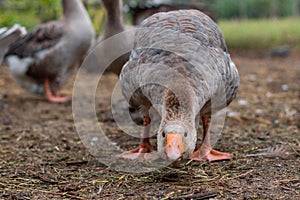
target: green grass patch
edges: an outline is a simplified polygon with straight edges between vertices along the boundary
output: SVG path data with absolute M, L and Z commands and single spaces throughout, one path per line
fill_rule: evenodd
M 258 20 L 224 21 L 219 21 L 218 23 L 223 32 L 227 44 L 229 48 L 238 49 L 267 49 L 275 47 L 282 45 L 288 45 L 294 48 L 300 48 L 300 18 L 286 18 L 284 19 L 262 19 Z
M 228 48 L 250 50 L 254 49 L 263 50 L 272 48 L 283 45 L 289 45 L 290 47 L 300 49 L 300 18 L 283 18 L 279 19 L 268 19 L 246 20 L 220 20 L 218 23 L 224 34 Z M 61 10 L 55 7 L 56 3 L 48 12 L 44 12 L 42 7 L 35 6 L 40 9 L 18 10 L 10 9 L 4 10 L 0 10 L 0 27 L 7 26 L 11 26 L 16 23 L 20 24 L 29 29 L 43 22 L 59 18 Z M 88 10 L 94 25 L 95 29 L 98 34 L 102 32 L 105 15 L 104 9 L 100 7 L 101 8 L 89 8 Z
M 61 10 L 58 8 L 54 9 L 50 9 L 48 10 L 48 14 L 43 13 L 41 8 L 39 11 L 29 10 L 12 10 L 14 9 L 6 10 L 0 9 L 0 28 L 3 27 L 10 27 L 14 25 L 15 24 L 19 24 L 27 28 L 28 30 L 42 23 L 44 23 L 50 21 L 59 19 L 61 16 Z M 95 30 L 97 33 L 101 33 L 103 29 L 104 25 L 105 17 L 105 13 L 104 8 L 100 7 L 101 8 L 89 8 L 88 11 L 93 23 Z
M 25 12 L 10 11 L 12 12 L 5 12 L 1 13 L 0 28 L 3 27 L 7 26 L 9 27 L 13 25 L 14 24 L 19 24 L 26 27 L 27 28 L 32 28 L 38 24 L 42 22 L 41 21 L 38 17 L 33 14 L 23 13 Z

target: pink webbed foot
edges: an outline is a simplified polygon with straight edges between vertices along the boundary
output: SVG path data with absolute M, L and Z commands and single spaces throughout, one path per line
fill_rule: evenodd
M 202 144 L 199 149 L 194 152 L 191 156 L 190 159 L 200 161 L 204 161 L 208 160 L 209 161 L 213 161 L 228 160 L 233 158 L 234 156 L 231 154 L 218 151 L 214 150 L 209 146 Z
M 47 79 L 45 79 L 44 86 L 44 91 L 45 89 L 44 95 L 46 99 L 50 102 L 57 103 L 62 103 L 67 102 L 71 100 L 71 97 L 65 96 L 58 96 L 54 94 L 53 93 L 51 90 L 49 83 L 49 80 Z
M 71 100 L 71 97 L 67 96 L 47 96 L 46 98 L 49 102 L 58 103 L 62 103 L 67 102 Z
M 130 159 L 135 159 L 144 158 L 144 155 L 150 153 L 154 152 L 154 151 L 150 144 L 141 144 L 140 146 L 132 150 L 124 152 L 124 153 L 118 155 L 118 157 Z

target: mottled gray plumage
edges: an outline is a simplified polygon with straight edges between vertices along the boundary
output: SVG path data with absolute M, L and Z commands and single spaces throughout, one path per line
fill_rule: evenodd
M 42 24 L 31 30 L 23 37 L 12 44 L 6 56 L 8 66 L 11 72 L 20 84 L 24 88 L 33 93 L 43 93 L 43 83 L 45 79 L 49 79 L 49 84 L 52 91 L 55 94 L 68 79 L 75 66 L 81 62 L 92 44 L 95 34 L 91 21 L 81 1 L 82 0 L 62 0 L 63 10 L 63 15 L 61 19 Z
M 217 25 L 206 15 L 196 10 L 181 10 L 164 13 L 158 13 L 148 18 L 141 24 L 141 28 L 136 32 L 134 49 L 131 54 L 130 59 L 123 68 L 120 77 L 121 85 L 123 94 L 128 101 L 131 107 L 143 110 L 143 115 L 148 116 L 147 111 L 152 105 L 162 117 L 158 134 L 158 151 L 162 151 L 166 147 L 165 138 L 168 133 L 175 132 L 182 134 L 185 150 L 183 157 L 191 156 L 196 144 L 197 136 L 196 130 L 198 126 L 200 117 L 207 116 L 227 106 L 236 96 L 239 84 L 239 76 L 237 70 L 230 57 L 222 34 Z

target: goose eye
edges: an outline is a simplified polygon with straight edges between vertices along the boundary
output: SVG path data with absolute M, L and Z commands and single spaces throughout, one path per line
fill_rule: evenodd
M 186 131 L 184 134 L 184 137 L 187 137 L 188 133 Z
M 132 113 L 136 110 L 132 107 L 129 107 L 129 112 Z
M 165 136 L 165 132 L 162 132 L 162 137 L 164 137 L 165 139 L 166 134 Z

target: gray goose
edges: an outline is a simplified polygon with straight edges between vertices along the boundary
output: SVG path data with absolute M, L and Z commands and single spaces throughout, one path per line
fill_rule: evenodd
M 122 11 L 123 1 L 121 0 L 102 0 L 102 5 L 104 6 L 106 13 L 106 18 L 105 22 L 104 31 L 102 35 L 98 38 L 98 43 L 100 43 L 105 40 L 113 36 L 126 30 L 130 30 L 130 29 L 134 28 L 130 26 L 125 26 L 123 22 L 123 16 Z M 117 75 L 119 75 L 124 64 L 128 61 L 130 53 L 127 53 L 118 58 L 108 66 L 106 70 L 108 71 L 106 72 L 111 72 Z M 108 47 L 109 51 L 114 49 L 119 47 Z M 121 45 L 126 45 L 126 42 L 123 44 Z M 102 67 L 106 67 L 107 66 L 100 66 Z M 103 56 L 105 55 L 100 54 Z
M 113 0 L 115 1 L 107 0 L 102 0 L 102 4 L 104 7 L 106 12 L 106 16 L 104 30 L 103 34 L 98 38 L 99 43 L 100 42 L 108 38 L 125 30 L 125 27 L 123 23 L 123 16 L 122 11 L 123 1 L 121 0 Z
M 23 35 L 27 34 L 26 33 L 26 30 L 23 26 L 22 28 L 21 26 L 17 24 L 10 28 L 5 27 L 0 29 L 0 65 L 2 64 L 3 58 L 6 53 L 8 50 L 11 43 L 12 43 Z
M 49 102 L 64 102 L 69 100 L 70 98 L 57 95 L 58 90 L 64 85 L 77 64 L 80 64 L 90 47 L 95 36 L 95 32 L 88 14 L 80 0 L 62 0 L 63 12 L 63 16 L 58 20 L 49 22 L 38 26 L 30 31 L 23 37 L 19 39 L 11 45 L 6 55 L 7 64 L 12 74 L 20 85 L 31 93 L 39 94 L 43 94 Z
M 195 160 L 206 160 L 213 161 L 218 160 L 231 159 L 234 155 L 213 150 L 210 141 L 211 133 L 209 128 L 212 114 L 229 105 L 236 96 L 239 84 L 239 77 L 237 69 L 231 59 L 229 54 L 221 31 L 215 23 L 207 16 L 198 10 L 181 10 L 155 14 L 143 21 L 135 36 L 135 44 L 129 60 L 123 68 L 119 78 L 123 95 L 133 109 L 139 109 L 144 118 L 144 131 L 140 145 L 135 149 L 125 152 L 118 156 L 133 159 L 140 157 L 144 153 L 149 153 L 153 151 L 149 138 L 149 130 L 151 122 L 149 109 L 154 108 L 161 118 L 157 136 L 157 142 L 158 152 L 166 156 L 170 160 L 176 160 L 180 158 L 189 158 Z M 195 150 L 197 138 L 197 129 L 201 118 L 203 126 L 203 135 L 202 144 Z

